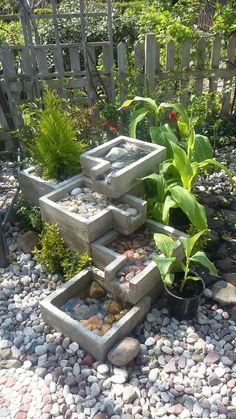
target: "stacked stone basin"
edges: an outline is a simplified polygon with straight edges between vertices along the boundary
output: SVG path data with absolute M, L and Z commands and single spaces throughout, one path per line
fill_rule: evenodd
M 109 350 L 117 341 L 131 333 L 134 327 L 143 319 L 150 308 L 151 302 L 151 298 L 147 296 L 145 297 L 135 305 L 125 305 L 120 312 L 120 318 L 116 321 L 108 323 L 107 331 L 98 330 L 97 315 L 91 315 L 90 320 L 85 316 L 80 320 L 73 317 L 73 312 L 70 313 L 68 306 L 71 304 L 72 299 L 80 301 L 84 298 L 84 292 L 95 283 L 101 283 L 104 281 L 99 276 L 99 270 L 89 268 L 82 271 L 41 302 L 41 310 L 44 321 L 48 323 L 57 330 L 63 333 L 79 344 L 87 351 L 93 355 L 97 360 L 104 360 Z M 99 304 L 98 299 L 93 298 L 93 305 Z M 117 300 L 110 300 L 118 304 L 122 304 Z M 79 308 L 79 303 L 77 302 L 77 311 Z M 108 298 L 112 299 L 113 297 L 108 295 Z
M 82 176 L 62 186 L 40 198 L 40 209 L 44 220 L 56 223 L 60 226 L 62 235 L 67 245 L 76 250 L 89 252 L 92 257 L 92 266 L 82 271 L 41 302 L 42 315 L 46 322 L 69 337 L 99 360 L 104 360 L 111 347 L 124 337 L 130 334 L 150 309 L 151 303 L 160 294 L 162 287 L 159 272 L 152 258 L 154 254 L 159 254 L 153 242 L 153 234 L 156 232 L 168 234 L 176 240 L 175 255 L 181 260 L 183 255 L 179 239 L 184 234 L 174 229 L 147 219 L 147 202 L 135 195 L 132 191 L 141 190 L 139 186 L 143 177 L 157 170 L 160 163 L 165 159 L 166 151 L 164 147 L 121 136 L 81 155 Z M 95 288 L 99 294 L 92 294 Z
M 153 233 L 160 233 L 166 234 L 173 238 L 176 242 L 174 254 L 180 261 L 183 257 L 182 247 L 178 238 L 187 236 L 185 234 L 173 228 L 151 220 L 147 220 L 145 224 L 141 227 L 139 232 L 134 233 L 129 237 L 125 237 L 114 231 L 109 232 L 92 244 L 92 255 L 94 263 L 99 269 L 104 270 L 104 282 L 107 289 L 120 298 L 134 304 L 142 298 L 142 296 L 150 292 L 154 289 L 161 291 L 162 285 L 158 268 L 152 258 L 156 254 L 158 254 L 158 250 L 153 247 Z
M 57 222 L 61 229 L 61 233 L 67 245 L 72 248 L 81 251 L 86 251 L 90 253 L 90 246 L 92 242 L 113 228 L 127 235 L 132 233 L 137 228 L 145 222 L 147 210 L 147 202 L 132 195 L 126 194 L 118 200 L 113 200 L 93 191 L 93 186 L 91 180 L 84 176 L 40 198 L 40 207 L 43 219 L 47 221 Z M 76 201 L 81 203 L 83 195 L 86 200 L 86 193 L 83 191 L 89 191 L 87 195 L 88 199 L 83 202 L 83 212 L 80 213 L 80 205 L 77 205 L 78 210 L 74 209 Z M 72 199 L 67 207 L 65 203 L 70 199 Z M 95 209 L 90 212 L 91 207 Z M 95 206 L 91 205 L 95 201 Z
M 166 151 L 165 147 L 149 143 L 124 136 L 120 136 L 104 144 L 82 154 L 81 157 L 81 164 L 83 173 L 92 179 L 94 189 L 99 192 L 109 197 L 116 198 L 121 196 L 129 191 L 134 187 L 141 182 L 141 178 L 157 170 L 159 164 L 165 159 Z M 134 153 L 135 158 L 132 157 Z

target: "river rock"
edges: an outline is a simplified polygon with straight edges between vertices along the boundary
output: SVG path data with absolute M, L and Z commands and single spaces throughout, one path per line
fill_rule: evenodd
M 216 351 L 212 351 L 207 354 L 207 355 L 204 359 L 204 363 L 208 366 L 217 362 L 220 360 L 220 354 Z
M 109 351 L 108 356 L 108 360 L 115 365 L 120 366 L 124 366 L 127 364 L 137 356 L 139 352 L 140 345 L 139 341 L 135 339 L 130 337 L 127 337 L 122 340 Z
M 236 287 L 233 285 L 225 281 L 219 281 L 214 284 L 214 285 L 212 289 L 213 297 L 213 299 L 224 305 L 235 304 L 236 306 Z
M 99 298 L 105 295 L 106 291 L 95 281 L 94 281 L 91 283 L 90 290 L 89 294 L 90 298 Z
M 127 151 L 119 147 L 113 147 L 105 157 L 105 159 L 111 162 L 115 162 L 121 158 L 128 153 L 127 152 Z
M 83 192 L 81 188 L 74 188 L 71 192 L 71 196 L 76 196 L 82 193 Z
M 38 240 L 38 236 L 36 232 L 32 231 L 28 231 L 24 233 L 19 235 L 17 238 L 17 243 L 24 253 L 31 253 L 35 247 L 37 247 L 39 243 Z

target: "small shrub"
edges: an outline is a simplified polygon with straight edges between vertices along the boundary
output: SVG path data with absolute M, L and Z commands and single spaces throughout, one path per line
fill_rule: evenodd
M 39 263 L 50 272 L 55 272 L 60 274 L 65 278 L 63 279 L 68 279 L 73 276 L 87 266 L 91 259 L 87 253 L 83 253 L 81 254 L 66 247 L 64 240 L 60 234 L 60 229 L 58 224 L 50 223 L 45 223 L 45 225 L 42 233 L 41 233 L 39 242 L 41 247 L 40 249 L 34 248 L 34 254 L 37 261 Z
M 62 180 L 70 176 L 72 176 L 80 172 L 80 155 L 86 148 L 82 142 L 76 141 L 76 132 L 71 119 L 62 104 L 62 100 L 57 97 L 54 92 L 47 89 L 44 104 L 45 102 L 45 107 L 41 114 L 41 118 L 39 121 L 38 131 L 36 134 L 36 140 L 31 149 L 33 156 L 35 162 L 42 164 L 43 176 L 47 179 L 54 179 Z
M 26 231 L 31 230 L 33 230 L 38 233 L 41 233 L 43 226 L 40 210 L 40 208 L 36 206 L 33 206 L 28 203 L 22 198 L 20 198 L 17 206 L 18 208 L 14 215 L 14 218 L 19 222 L 22 229 Z

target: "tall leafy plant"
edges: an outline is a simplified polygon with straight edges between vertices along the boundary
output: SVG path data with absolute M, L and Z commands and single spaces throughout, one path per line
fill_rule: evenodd
M 152 174 L 144 178 L 148 188 L 148 205 L 152 217 L 158 221 L 169 223 L 170 209 L 180 207 L 187 216 L 193 225 L 199 230 L 207 228 L 207 223 L 205 210 L 192 193 L 192 189 L 195 181 L 201 169 L 205 171 L 212 165 L 224 170 L 227 175 L 232 187 L 234 182 L 231 172 L 222 164 L 213 158 L 213 151 L 209 139 L 205 136 L 196 133 L 195 128 L 197 118 L 190 117 L 182 104 L 176 104 L 162 103 L 158 106 L 154 100 L 149 98 L 136 97 L 132 100 L 125 101 L 122 107 L 127 107 L 135 102 L 142 103 L 144 106 L 135 110 L 129 127 L 131 136 L 136 138 L 136 133 L 137 125 L 148 116 L 152 122 L 150 129 L 150 134 L 152 142 L 165 146 L 167 150 L 167 160 L 160 167 L 159 174 Z M 161 109 L 172 108 L 170 113 L 171 119 L 176 119 L 177 125 L 177 130 L 172 129 L 168 124 L 159 125 Z

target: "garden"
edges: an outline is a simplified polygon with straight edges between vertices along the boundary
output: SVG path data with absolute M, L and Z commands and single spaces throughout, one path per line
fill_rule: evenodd
M 0 11 L 0 418 L 15 419 L 87 419 L 197 418 L 236 419 L 236 246 L 236 61 L 235 10 L 233 1 L 188 2 L 180 0 L 130 1 L 29 1 L 10 2 L 2 0 Z

